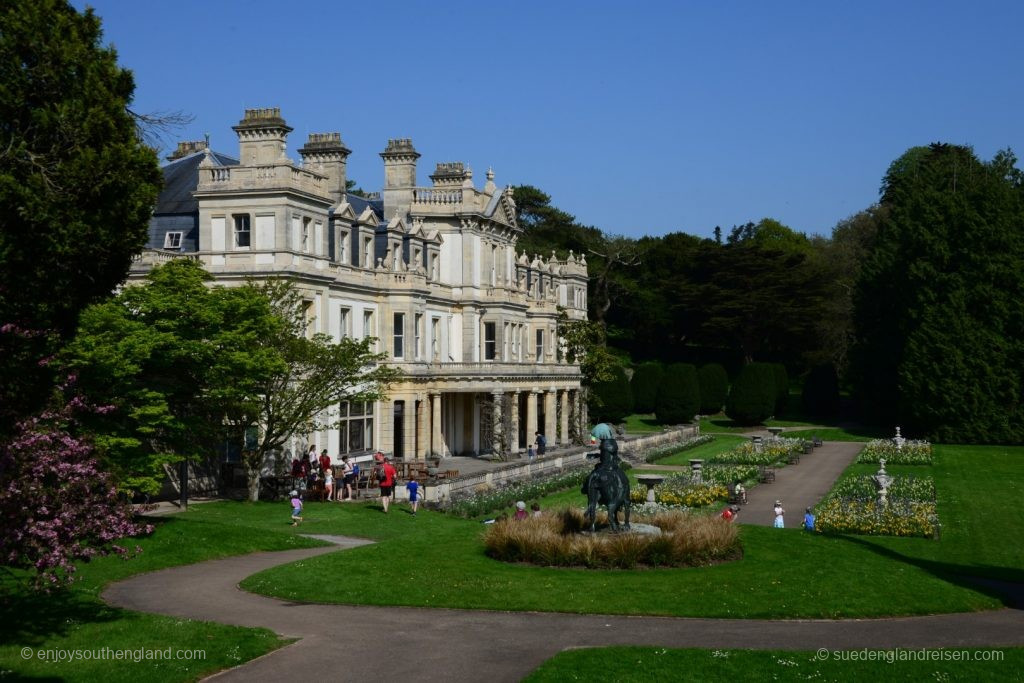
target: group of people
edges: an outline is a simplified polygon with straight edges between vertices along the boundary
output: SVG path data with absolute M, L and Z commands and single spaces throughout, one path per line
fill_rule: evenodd
M 353 490 L 359 474 L 359 466 L 350 460 L 348 455 L 343 455 L 337 473 L 327 450 L 323 449 L 317 457 L 315 446 L 311 445 L 301 461 L 297 458 L 292 460 L 291 475 L 298 485 L 296 489 L 313 489 L 319 481 L 323 482 L 326 500 L 340 502 L 353 497 Z
M 784 519 L 785 511 L 780 500 L 776 500 L 773 507 L 773 528 L 784 528 L 785 524 Z M 816 517 L 813 512 L 811 507 L 806 508 L 801 527 L 808 531 L 814 531 L 816 521 Z M 732 504 L 723 509 L 721 516 L 724 520 L 731 522 L 735 521 L 740 510 L 738 505 Z M 737 490 L 739 489 L 739 485 L 737 485 Z M 743 499 L 745 503 L 745 496 Z
M 307 476 L 312 477 L 309 481 L 311 486 L 322 476 L 327 501 L 340 501 L 352 498 L 354 485 L 359 474 L 358 464 L 351 462 L 348 455 L 342 456 L 342 479 L 344 488 L 339 488 L 335 494 L 334 471 L 329 457 L 325 449 L 316 461 L 320 471 L 313 470 L 312 466 L 315 449 L 312 445 L 303 462 L 293 461 L 293 476 L 305 483 Z M 379 498 L 384 513 L 388 512 L 393 499 L 398 479 L 397 471 L 389 458 L 379 452 L 374 455 L 374 466 L 370 476 L 379 486 Z M 411 476 L 405 485 L 407 491 L 411 514 L 416 515 L 422 494 L 421 487 L 415 476 Z M 303 499 L 298 489 L 293 489 L 289 495 L 292 512 L 292 526 L 296 525 L 303 521 Z M 306 463 L 310 464 L 309 470 L 312 474 L 306 475 Z

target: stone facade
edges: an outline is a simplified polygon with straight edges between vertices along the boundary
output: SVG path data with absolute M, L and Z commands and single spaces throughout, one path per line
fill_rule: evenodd
M 287 276 L 297 281 L 305 300 L 310 332 L 326 332 L 335 338 L 371 336 L 405 376 L 386 400 L 367 406 L 340 406 L 347 418 L 341 427 L 316 434 L 295 435 L 294 450 L 309 442 L 337 457 L 346 452 L 362 457 L 378 449 L 402 458 L 523 452 L 538 431 L 547 436 L 549 447 L 567 443 L 572 435 L 585 433 L 585 402 L 580 400 L 580 367 L 562 361 L 555 325 L 560 306 L 572 320 L 586 317 L 587 265 L 584 257 L 571 254 L 564 260 L 515 253 L 519 229 L 511 188 L 498 189 L 489 170 L 483 188 L 474 187 L 472 171 L 459 162 L 438 163 L 429 187 L 416 186 L 417 153 L 410 139 L 391 139 L 381 154 L 386 184 L 377 197 L 359 197 L 345 192 L 347 149 L 338 133 L 311 134 L 300 151 L 301 165 L 286 156 L 287 124 L 278 109 L 247 110 L 235 129 L 239 140 L 239 160 L 214 152 L 203 142 L 181 143 L 164 168 L 167 186 L 153 215 L 149 248 L 135 261 L 130 278 L 139 279 L 154 265 L 171 258 L 197 257 L 220 285 L 239 284 L 249 278 Z

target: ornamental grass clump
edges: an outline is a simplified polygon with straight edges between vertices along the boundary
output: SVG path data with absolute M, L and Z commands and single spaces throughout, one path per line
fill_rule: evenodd
M 899 449 L 891 439 L 878 439 L 868 442 L 857 458 L 857 463 L 878 463 L 883 457 L 888 465 L 932 465 L 932 446 L 928 441 L 920 440 L 906 440 Z
M 487 528 L 484 539 L 487 556 L 503 561 L 524 562 L 545 566 L 581 567 L 599 569 L 630 569 L 648 567 L 678 567 L 703 566 L 738 558 L 741 553 L 737 527 L 715 516 L 691 515 L 680 511 L 662 512 L 650 517 L 633 518 L 633 522 L 641 521 L 662 529 L 661 535 L 633 533 L 582 533 L 588 526 L 580 509 L 564 509 L 521 520 L 500 520 Z M 599 512 L 597 520 L 599 528 L 607 526 L 607 515 Z

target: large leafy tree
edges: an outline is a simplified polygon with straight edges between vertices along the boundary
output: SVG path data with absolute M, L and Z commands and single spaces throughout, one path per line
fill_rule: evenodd
M 855 318 L 858 340 L 853 358 L 857 392 L 867 406 L 875 408 L 876 416 L 904 426 L 908 433 L 954 442 L 1018 442 L 1024 439 L 1024 278 L 1024 181 L 1011 152 L 999 152 L 991 162 L 980 161 L 969 147 L 938 144 L 911 149 L 892 164 L 883 182 L 881 205 L 888 211 L 878 227 L 873 250 L 863 266 L 857 288 Z
M 90 9 L 81 14 L 63 0 L 11 0 L 0 5 L 0 358 L 0 433 L 8 432 L 19 418 L 41 408 L 53 386 L 49 358 L 74 331 L 80 310 L 108 294 L 125 277 L 131 258 L 145 243 L 147 225 L 161 180 L 156 154 L 140 142 L 135 116 L 128 110 L 135 86 L 130 72 L 118 66 L 114 50 L 101 45 L 100 21 Z
M 326 335 L 307 335 L 298 289 L 284 280 L 233 287 L 209 287 L 209 276 L 195 260 L 178 259 L 152 271 L 145 284 L 127 288 L 114 301 L 93 307 L 83 315 L 82 329 L 64 356 L 67 367 L 78 372 L 83 389 L 116 409 L 93 417 L 87 424 L 100 448 L 100 454 L 125 489 L 151 491 L 159 486 L 164 464 L 185 457 L 209 456 L 225 438 L 242 445 L 247 433 L 259 435 L 245 455 L 252 497 L 257 497 L 260 473 L 271 454 L 283 448 L 289 437 L 332 424 L 330 408 L 342 401 L 366 401 L 378 399 L 397 372 L 379 364 L 383 357 L 371 352 L 371 340 L 334 342 Z

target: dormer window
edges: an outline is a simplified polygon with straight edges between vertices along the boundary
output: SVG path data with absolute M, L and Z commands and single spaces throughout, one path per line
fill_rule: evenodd
M 175 231 L 171 232 L 167 232 L 165 236 L 164 249 L 173 250 L 179 250 L 181 247 L 181 242 L 183 233 L 179 231 Z

